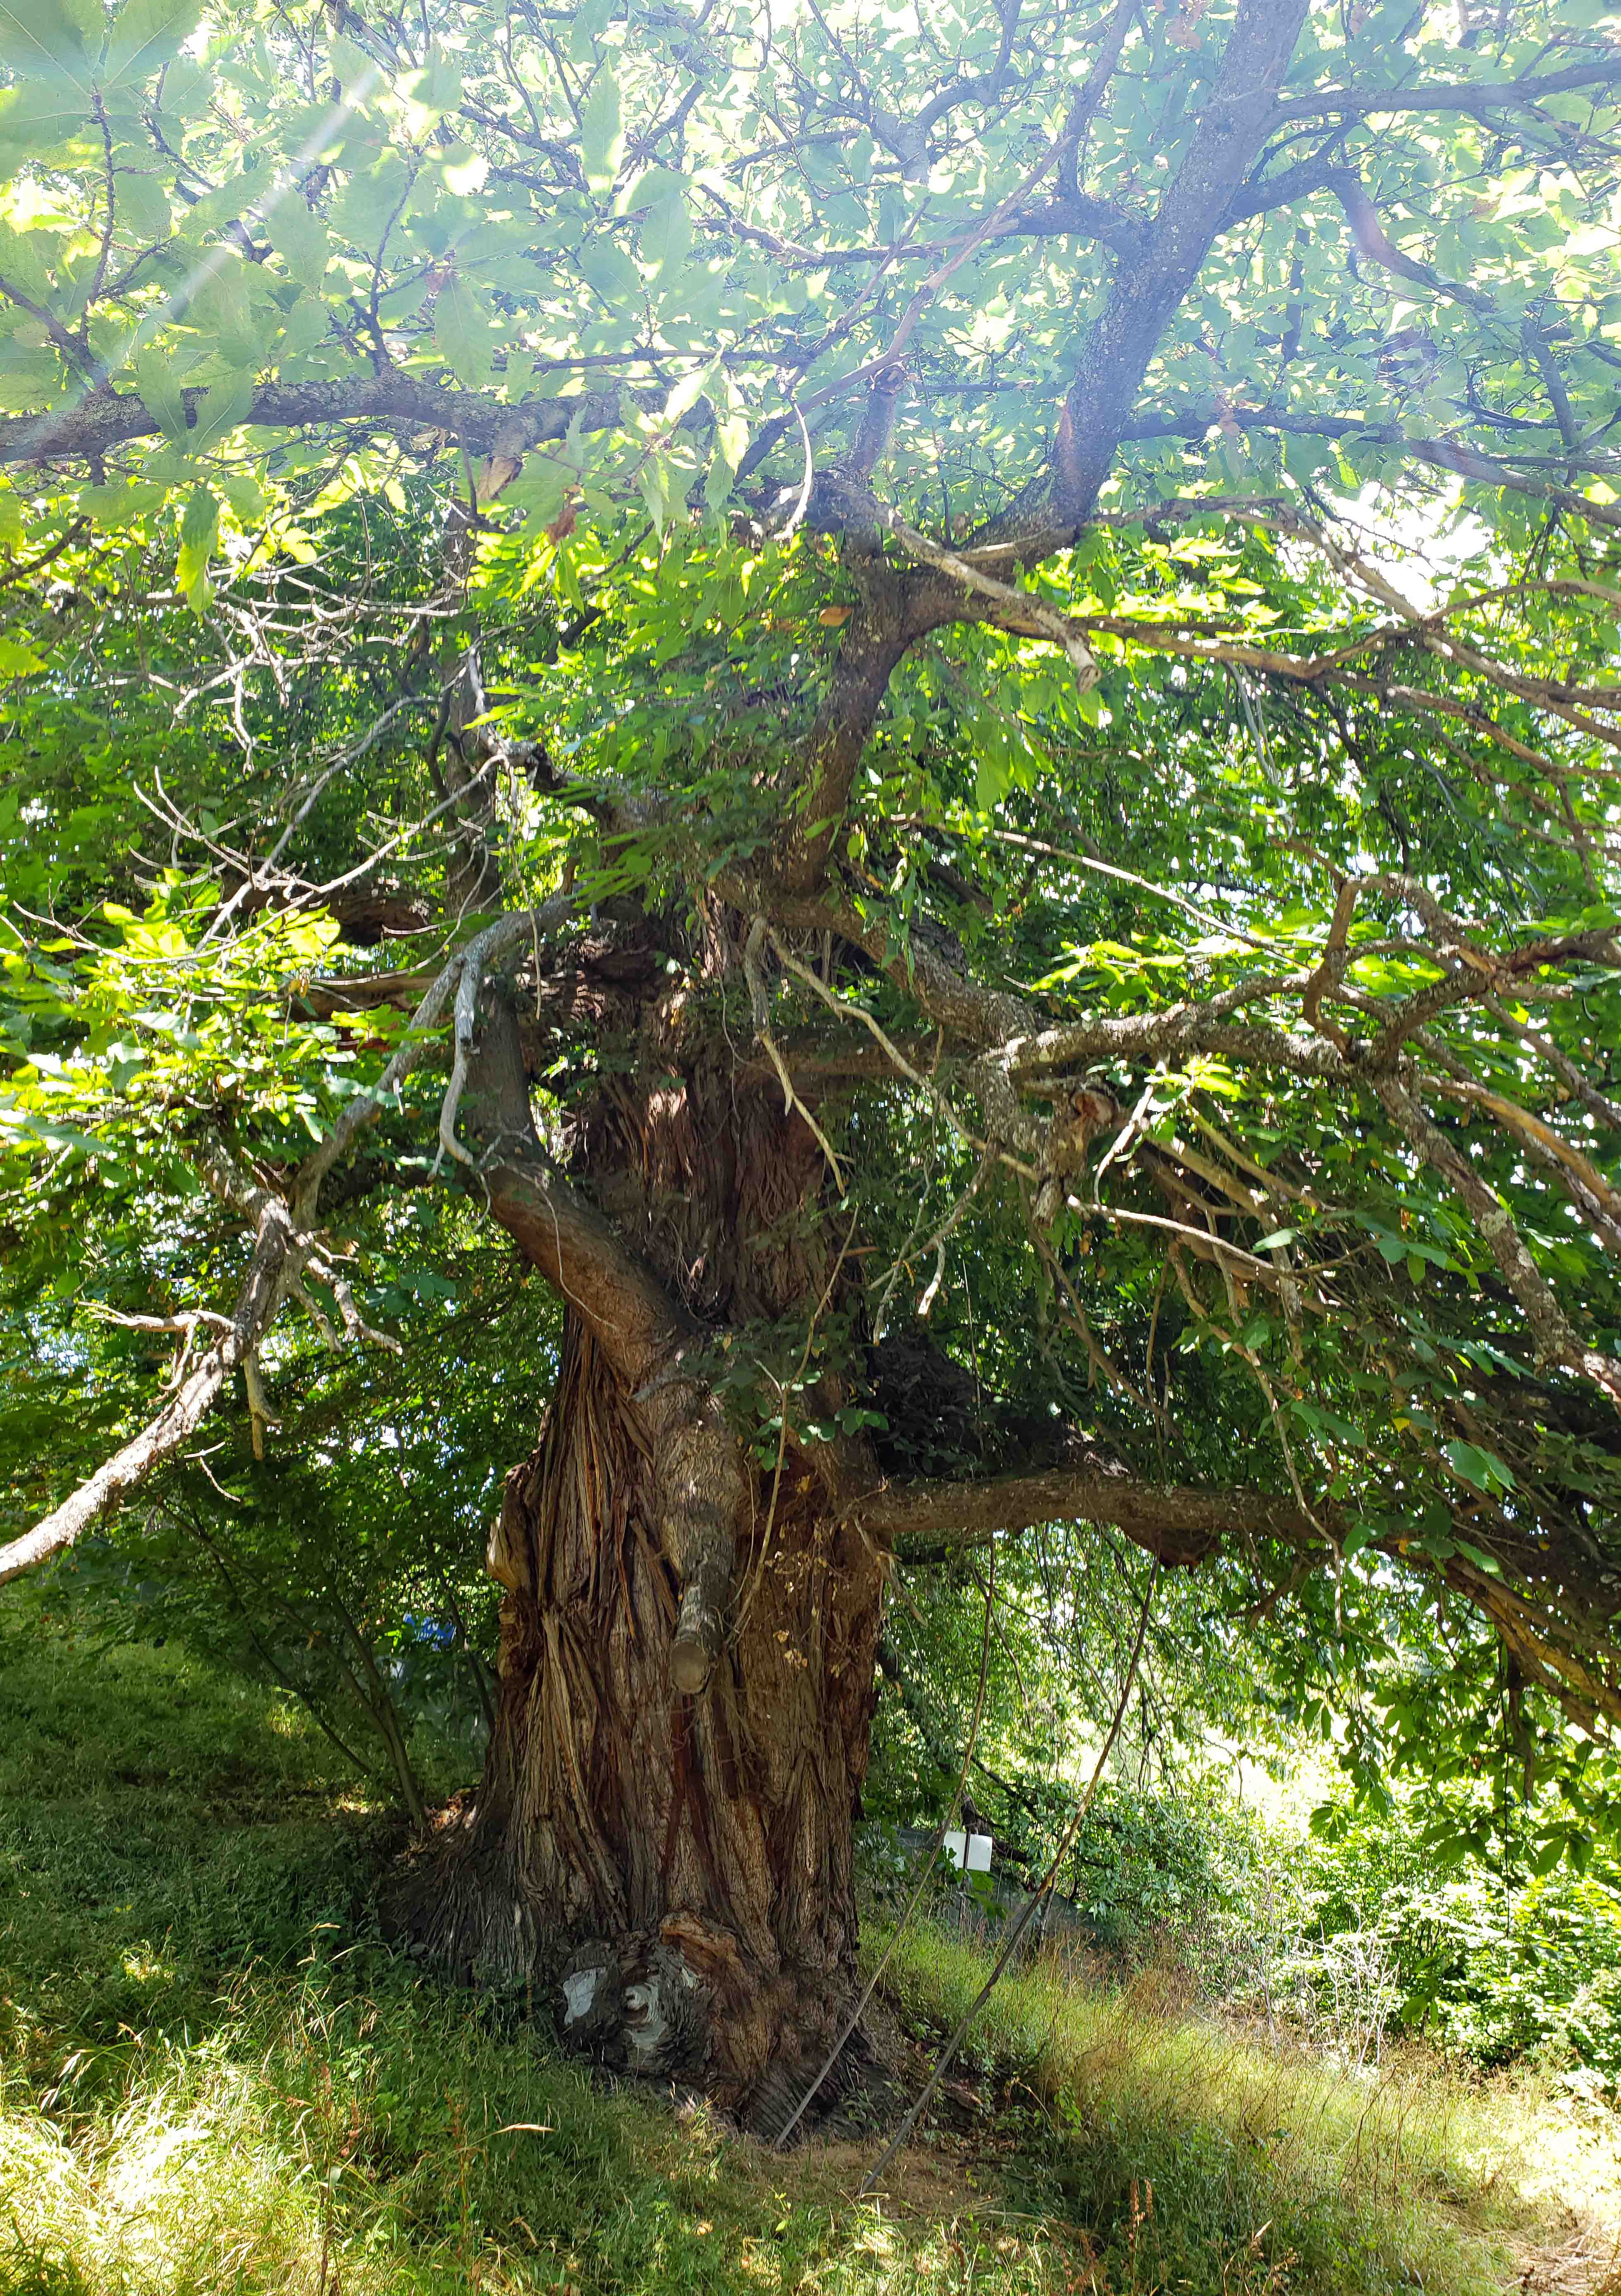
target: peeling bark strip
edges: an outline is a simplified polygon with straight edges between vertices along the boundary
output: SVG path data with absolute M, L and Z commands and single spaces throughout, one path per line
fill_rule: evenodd
M 736 1442 L 712 1398 L 693 1415 L 682 1414 L 657 1442 L 655 1458 L 660 1479 L 661 1524 L 665 1550 L 677 1571 L 683 1591 L 669 1658 L 670 1678 L 676 1691 L 692 1696 L 703 1690 L 724 1649 L 732 1589 L 733 1562 L 751 1495 Z
M 515 1013 L 509 1000 L 497 991 L 485 999 L 485 1020 L 469 1068 L 470 1122 L 487 1150 L 473 1171 L 473 1188 L 485 1190 L 489 1210 L 578 1316 L 635 1402 L 657 1470 L 662 1547 L 678 1573 L 681 1605 L 670 1657 L 671 1678 L 679 1690 L 691 1695 L 702 1689 L 723 1647 L 736 1547 L 747 1518 L 751 1488 L 736 1443 L 706 1375 L 686 1368 L 705 1336 L 696 1319 L 681 1308 L 645 1264 L 625 1248 L 613 1225 L 551 1169 L 536 1136 Z
M 556 1392 L 535 1459 L 510 1477 L 489 1561 L 503 1587 L 501 1693 L 495 1733 L 475 1806 L 406 1882 L 397 1910 L 444 1960 L 474 1973 L 553 1987 L 565 2038 L 623 2069 L 704 2080 L 719 2100 L 767 2128 L 776 2110 L 773 2064 L 807 2065 L 827 2049 L 856 1968 L 853 1812 L 865 1767 L 882 1572 L 875 1552 L 799 1497 L 758 1524 L 740 1552 L 740 1596 L 708 1690 L 699 1698 L 671 1692 L 667 1662 L 678 1599 L 658 1537 L 664 1497 L 637 1407 L 579 1318 L 569 1316 Z

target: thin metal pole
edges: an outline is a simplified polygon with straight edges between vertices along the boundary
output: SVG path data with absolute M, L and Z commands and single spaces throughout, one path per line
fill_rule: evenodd
M 1091 1778 L 1044 1879 L 1021 1912 L 986 1983 L 961 2021 L 920 2095 L 859 2188 L 863 2195 L 869 2192 L 915 2128 L 970 2028 L 995 1988 L 1037 1908 L 1045 1903 L 1055 1878 L 1087 1814 L 1109 1754 L 1122 1726 L 1141 1659 L 1152 1601 L 1161 1565 L 1156 1561 L 1142 1605 L 1126 1678 L 1109 1731 Z
M 967 1745 L 957 1784 L 913 1893 L 872 1975 L 829 2054 L 794 2112 L 774 2140 L 773 2150 L 781 2151 L 828 2076 L 865 2010 L 888 1962 L 923 1893 L 961 1800 L 976 1746 L 986 1695 L 995 1576 L 995 1549 L 994 1538 L 990 1549 L 985 1623 L 976 1701 Z

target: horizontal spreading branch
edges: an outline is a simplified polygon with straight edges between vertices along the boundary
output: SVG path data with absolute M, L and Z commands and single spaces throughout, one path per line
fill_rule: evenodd
M 267 382 L 257 390 L 242 420 L 270 430 L 299 430 L 351 422 L 391 433 L 438 432 L 455 439 L 471 451 L 520 456 L 528 448 L 562 440 L 577 418 L 585 433 L 619 428 L 630 415 L 630 400 L 617 389 L 508 405 L 490 392 L 457 391 L 389 367 L 381 373 L 357 372 L 351 377 L 300 383 Z M 0 465 L 98 459 L 134 441 L 162 435 L 164 426 L 136 393 L 103 384 L 76 402 L 45 414 L 0 418 Z M 196 427 L 204 391 L 188 389 L 180 395 L 189 429 Z
M 1251 1490 L 1221 1491 L 1146 1483 L 1096 1460 L 1075 1466 L 1061 1465 L 978 1480 L 933 1480 L 892 1483 L 860 1501 L 850 1512 L 868 1533 L 892 1542 L 916 1537 L 962 1543 L 1055 1521 L 1077 1521 L 1118 1528 L 1141 1546 L 1171 1567 L 1191 1567 L 1206 1560 L 1226 1540 L 1279 1539 L 1289 1544 L 1321 1543 L 1320 1529 L 1292 1499 Z
M 1378 629 L 1325 655 L 1292 654 L 1201 628 L 1194 622 L 1152 621 L 1112 614 L 1060 615 L 1036 596 L 980 578 L 978 587 L 963 594 L 953 618 L 984 624 L 1017 636 L 1053 640 L 1073 649 L 1101 636 L 1152 653 L 1251 671 L 1292 686 L 1321 691 L 1335 688 L 1379 698 L 1394 709 L 1470 721 L 1527 762 L 1546 763 L 1538 753 L 1494 723 L 1480 703 L 1452 690 L 1432 691 L 1366 667 L 1367 660 L 1399 646 L 1429 653 L 1511 698 L 1546 710 L 1609 749 L 1621 750 L 1621 724 L 1592 713 L 1592 701 L 1614 711 L 1617 694 L 1610 688 L 1576 688 L 1559 679 L 1528 677 L 1431 626 L 1441 617 Z M 1589 772 L 1611 775 L 1616 769 L 1592 765 Z
M 1556 428 L 1549 430 L 1551 450 L 1558 445 L 1560 470 L 1543 475 L 1462 441 L 1406 432 L 1396 425 L 1371 422 L 1359 414 L 1310 414 L 1274 406 L 1250 406 L 1225 402 L 1215 405 L 1134 414 L 1120 433 L 1126 441 L 1173 437 L 1197 443 L 1225 430 L 1254 430 L 1284 436 L 1320 437 L 1354 446 L 1388 449 L 1431 467 L 1478 483 L 1528 496 L 1589 522 L 1621 529 L 1621 505 L 1596 499 L 1561 481 L 1571 458 L 1565 453 Z M 1613 470 L 1613 459 L 1594 451 L 1575 458 L 1595 471 Z
M 1080 1463 L 965 1481 L 937 1480 L 894 1482 L 864 1497 L 848 1511 L 867 1535 L 891 1544 L 926 1541 L 926 1559 L 1054 1521 L 1114 1526 L 1167 1568 L 1198 1568 L 1228 1547 L 1269 1541 L 1328 1561 L 1345 1528 L 1340 1511 L 1331 1506 L 1314 1513 L 1290 1497 L 1249 1489 L 1207 1489 L 1149 1482 L 1093 1457 Z M 1608 1631 L 1583 1623 L 1543 1581 L 1554 1574 L 1544 1540 L 1497 1538 L 1502 1561 L 1488 1572 L 1460 1551 L 1438 1566 L 1444 1580 L 1491 1619 L 1533 1678 L 1542 1683 L 1582 1727 L 1592 1729 L 1601 1716 L 1621 1724 L 1621 1687 L 1609 1658 Z M 1409 1543 L 1397 1529 L 1371 1543 L 1396 1562 L 1409 1559 Z M 1487 1535 L 1472 1521 L 1464 1526 L 1474 1542 Z
M 1535 109 L 1554 95 L 1601 91 L 1621 83 L 1621 60 L 1598 55 L 1551 74 L 1530 74 L 1514 80 L 1384 88 L 1331 87 L 1283 99 L 1275 108 L 1278 119 L 1287 120 L 1330 117 L 1343 119 L 1389 117 L 1404 111 L 1465 112 L 1483 117 L 1496 110 Z
M 823 1004 L 870 1034 L 888 1052 L 895 1075 L 928 1093 L 955 1132 L 979 1152 L 1038 1178 L 1048 1174 L 1052 1132 L 1031 1118 L 1020 1099 L 1051 1076 L 1071 1077 L 1117 1064 L 1143 1067 L 1209 1054 L 1356 1095 L 1371 1092 L 1412 1148 L 1453 1192 L 1527 1321 L 1541 1360 L 1557 1365 L 1621 1405 L 1621 1360 L 1576 1331 L 1500 1195 L 1427 1112 L 1420 1094 L 1431 1086 L 1456 1098 L 1458 1086 L 1427 1027 L 1447 1006 L 1485 1001 L 1513 982 L 1526 988 L 1551 965 L 1618 962 L 1614 937 L 1607 927 L 1524 941 L 1504 951 L 1484 947 L 1421 882 L 1401 872 L 1342 879 L 1327 941 L 1314 967 L 1262 975 L 1208 998 L 1142 1014 L 1101 1015 L 1049 1025 L 1026 999 L 973 979 L 953 951 L 915 928 L 904 939 L 885 917 L 864 918 L 850 905 L 794 905 L 792 927 L 834 931 L 864 953 L 938 1029 L 954 1064 L 965 1051 L 979 1051 L 963 1073 L 983 1111 L 983 1136 L 962 1123 L 937 1070 L 925 1078 L 898 1054 L 863 1004 L 826 986 L 773 936 L 781 963 Z M 1396 1003 L 1371 999 L 1344 986 L 1350 922 L 1359 896 L 1376 890 L 1418 910 L 1442 979 Z M 1472 1091 L 1467 1103 L 1545 1163 L 1601 1242 L 1621 1237 L 1617 1193 L 1590 1160 L 1545 1123 Z M 1179 1219 L 1095 1204 L 1097 1218 L 1162 1228 L 1231 1272 L 1240 1259 L 1302 1304 L 1298 1281 Z M 1296 995 L 1308 1033 L 1242 1016 L 1242 1005 Z M 1378 1016 L 1378 1031 L 1359 1042 L 1322 1010 L 1330 998 Z M 1413 1044 L 1445 1071 L 1438 1082 L 1422 1076 L 1407 1047 Z M 1036 1201 L 1062 1202 L 1068 1192 L 1053 1170 Z M 1314 1522 L 1298 1486 L 1295 1496 L 1306 1523 Z
M 955 1052 L 983 1050 L 1010 1080 L 1110 1062 L 1174 1061 L 1199 1053 L 1222 1054 L 1310 1079 L 1351 1086 L 1358 1072 L 1333 1045 L 1273 1025 L 1234 1018 L 1234 996 L 1139 1014 L 1105 1015 L 1052 1026 L 1027 997 L 975 979 L 932 937 L 916 929 L 905 939 L 885 916 L 864 917 L 848 903 L 828 900 L 775 905 L 783 926 L 795 930 L 831 930 L 870 958 L 912 1004 L 944 1033 Z M 1235 995 L 1240 1003 L 1274 991 L 1277 982 L 1246 983 Z M 856 1005 L 845 1004 L 852 1023 L 871 1022 Z M 975 1069 L 980 1084 L 990 1082 L 984 1060 Z

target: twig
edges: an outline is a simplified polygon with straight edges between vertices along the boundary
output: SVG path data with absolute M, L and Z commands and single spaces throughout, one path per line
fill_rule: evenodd
M 959 580 L 968 588 L 1015 611 L 1031 627 L 1030 633 L 1060 644 L 1075 670 L 1078 687 L 1084 693 L 1096 685 L 1101 673 L 1078 621 L 1062 614 L 1033 594 L 1019 589 L 984 571 L 956 553 L 929 541 L 905 521 L 898 512 L 882 504 L 877 506 L 880 521 L 912 556 Z
M 757 914 L 752 922 L 745 943 L 742 960 L 756 1036 L 766 1053 L 783 1090 L 785 1113 L 798 1112 L 822 1150 L 837 1187 L 842 1195 L 847 1183 L 838 1158 L 816 1119 L 796 1093 L 791 1078 L 771 1030 L 769 1017 L 769 992 L 759 961 L 769 931 L 765 918 Z

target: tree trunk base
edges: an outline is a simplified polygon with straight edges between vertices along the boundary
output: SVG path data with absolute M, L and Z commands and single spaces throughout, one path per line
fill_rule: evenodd
M 438 1964 L 480 1985 L 517 1991 L 553 2018 L 561 2041 L 617 2070 L 698 2086 L 759 2135 L 775 2135 L 832 2046 L 856 1988 L 853 1836 L 872 1708 L 882 1566 L 859 1535 L 830 1521 L 808 1476 L 763 1493 L 753 1530 L 739 1546 L 725 1647 L 701 1694 L 686 1695 L 670 1679 L 680 1587 L 656 1537 L 660 1505 L 634 1399 L 618 1389 L 590 1340 L 570 1325 L 554 1402 L 536 1456 L 510 1478 L 489 1559 L 504 1586 L 500 1706 L 480 1787 L 446 1810 L 390 1895 L 391 1922 Z
M 474 1819 L 470 1798 L 463 1797 L 438 1815 L 438 1838 L 406 1853 L 382 1893 L 385 1933 L 445 1976 L 512 2003 L 517 2013 L 548 2019 L 561 2046 L 615 2075 L 644 2078 L 701 2092 L 755 2138 L 770 2144 L 781 2134 L 819 2071 L 856 1998 L 855 1978 L 834 1992 L 786 1970 L 766 1987 L 749 1982 L 734 1942 L 725 1931 L 702 1932 L 690 1916 L 670 1918 L 657 1930 L 575 1941 L 544 1930 L 448 1839 Z M 798 2141 L 842 2108 L 852 2091 L 868 2085 L 868 2059 L 882 2064 L 883 2054 L 858 2026 L 798 2127 Z M 739 2025 L 773 2052 L 751 2075 L 739 2076 Z

